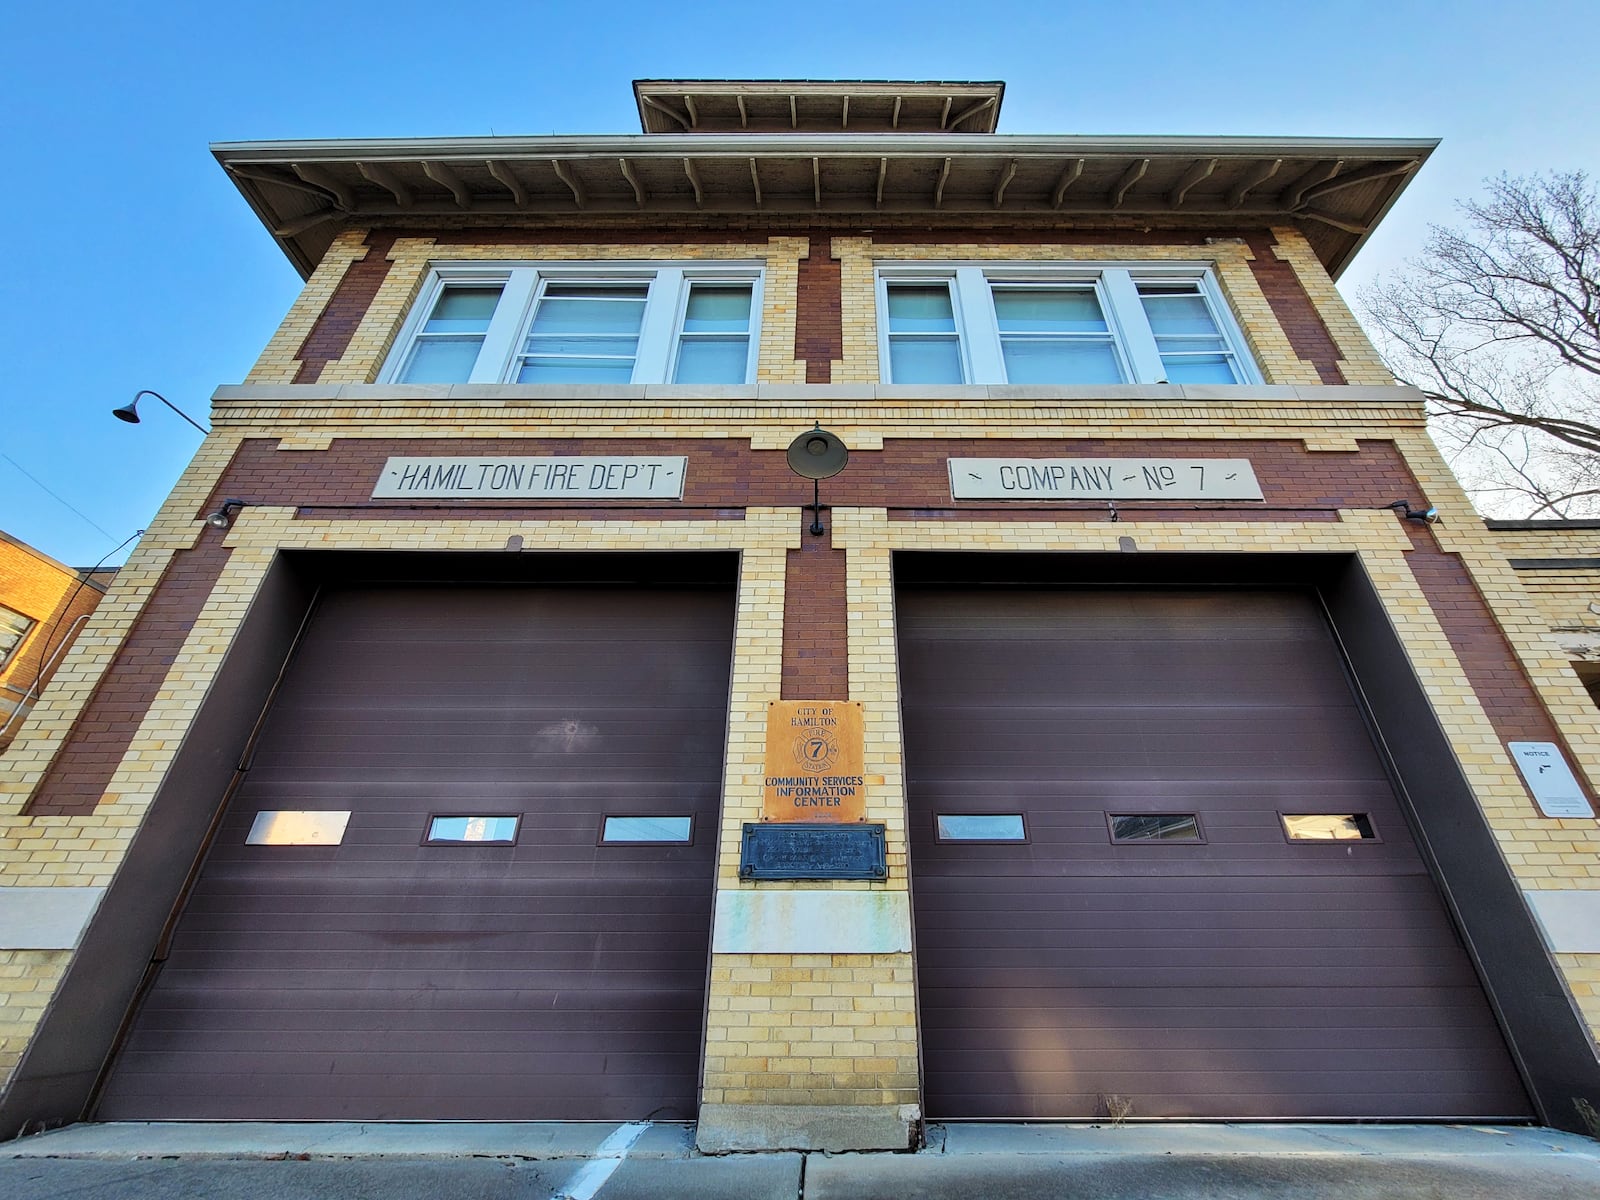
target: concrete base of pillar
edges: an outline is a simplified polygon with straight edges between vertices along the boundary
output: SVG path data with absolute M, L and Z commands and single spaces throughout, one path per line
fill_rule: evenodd
M 878 1150 L 909 1150 L 921 1114 L 917 1105 L 782 1105 L 706 1104 L 699 1112 L 696 1146 L 703 1153 L 798 1150 L 832 1152 Z

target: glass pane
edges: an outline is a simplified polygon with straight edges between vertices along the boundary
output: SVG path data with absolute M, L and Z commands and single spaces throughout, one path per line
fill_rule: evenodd
M 683 331 L 687 333 L 705 332 L 709 333 L 722 332 L 744 333 L 749 330 L 752 290 L 751 285 L 692 285 L 685 311 Z
M 943 841 L 1022 841 L 1026 839 L 1023 814 L 968 815 L 938 814 L 936 818 L 937 837 Z
M 641 327 L 645 306 L 646 288 L 642 286 L 612 289 L 590 288 L 548 288 L 538 307 L 531 329 L 533 334 L 604 333 L 636 335 Z
M 626 335 L 573 335 L 564 336 L 529 336 L 525 346 L 525 354 L 546 357 L 567 356 L 584 357 L 615 357 L 631 360 L 637 352 L 638 337 Z
M 515 840 L 520 820 L 518 816 L 452 816 L 431 818 L 427 838 L 428 842 L 449 842 L 472 843 L 493 842 L 510 843 Z
M 942 333 L 955 331 L 952 301 L 948 286 L 944 284 L 925 285 L 893 285 L 888 288 L 887 301 L 889 327 L 892 332 L 919 332 Z
M 1193 814 L 1112 814 L 1110 819 L 1113 841 L 1185 841 L 1196 842 L 1201 840 L 1197 817 Z
M 748 340 L 744 338 L 732 339 L 686 339 L 681 343 L 673 382 L 713 384 L 724 383 L 741 384 L 747 381 Z
M 399 381 L 421 383 L 458 383 L 468 381 L 482 345 L 482 337 L 464 337 L 460 338 L 424 338 L 417 341 Z
M 258 812 L 246 840 L 247 845 L 289 845 L 334 846 L 341 844 L 351 813 L 344 811 L 271 810 Z
M 1204 299 L 1197 294 L 1181 295 L 1152 295 L 1142 288 L 1141 295 L 1152 330 L 1157 337 L 1168 335 L 1216 335 L 1217 328 Z
M 1068 384 L 1121 383 L 1123 376 L 1113 348 L 1109 342 L 1089 340 L 1025 339 L 1002 339 L 1002 348 L 1008 383 Z
M 447 287 L 441 294 L 425 327 L 425 333 L 480 333 L 486 330 L 498 303 L 502 289 L 498 287 Z
M 1229 384 L 1239 382 L 1228 355 L 1177 355 L 1163 357 L 1168 381 L 1175 384 L 1184 383 L 1214 383 Z
M 530 358 L 522 364 L 516 379 L 518 383 L 569 383 L 626 384 L 631 381 L 633 372 L 633 359 L 590 359 L 576 358 L 548 359 Z
M 1366 814 L 1282 814 L 1281 819 L 1288 836 L 1293 840 L 1357 840 L 1374 839 L 1376 835 Z
M 602 841 L 607 843 L 618 842 L 654 842 L 689 843 L 691 834 L 692 818 L 688 816 L 634 817 L 608 817 L 604 819 Z
M 893 383 L 958 384 L 964 382 L 958 344 L 954 338 L 934 338 L 930 339 L 890 339 L 890 374 Z
M 1103 333 L 1109 330 L 1093 289 L 1039 289 L 1035 290 L 996 288 L 992 293 L 1001 334 L 1017 332 L 1060 332 Z

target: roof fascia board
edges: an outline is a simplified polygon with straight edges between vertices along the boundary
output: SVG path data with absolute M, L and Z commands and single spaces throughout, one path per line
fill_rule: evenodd
M 725 157 L 826 155 L 877 157 L 888 155 L 972 156 L 1090 156 L 1426 158 L 1439 144 L 1437 139 L 1271 138 L 1245 137 L 1108 137 L 1071 135 L 955 134 L 920 133 L 824 134 L 649 134 L 627 135 L 348 140 L 342 139 L 216 143 L 210 148 L 219 162 L 404 161 L 419 159 L 613 156 L 648 157 Z

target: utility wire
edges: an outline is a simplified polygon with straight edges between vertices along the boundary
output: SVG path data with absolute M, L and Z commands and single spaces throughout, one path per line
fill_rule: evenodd
M 0 459 L 3 459 L 57 501 L 109 539 L 114 535 L 100 526 L 85 514 L 55 492 L 24 468 L 8 455 L 0 451 Z

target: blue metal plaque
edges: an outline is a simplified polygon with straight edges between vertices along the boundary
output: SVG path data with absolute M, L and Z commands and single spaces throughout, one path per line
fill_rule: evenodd
M 740 878 L 755 880 L 805 879 L 882 880 L 887 878 L 885 828 L 883 823 L 828 823 L 748 822 L 743 825 Z

